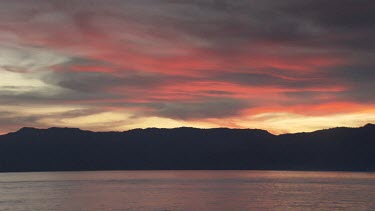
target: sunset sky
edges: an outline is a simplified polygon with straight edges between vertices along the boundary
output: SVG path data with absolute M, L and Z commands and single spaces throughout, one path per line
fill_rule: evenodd
M 375 2 L 371 0 L 215 0 L 32 0 L 1 0 L 0 5 L 0 134 L 17 130 L 21 127 L 75 127 L 97 131 L 120 131 L 136 128 L 159 127 L 165 128 L 185 126 L 205 128 L 220 127 L 265 129 L 276 134 L 291 132 L 309 131 L 338 126 L 356 127 L 375 122 Z

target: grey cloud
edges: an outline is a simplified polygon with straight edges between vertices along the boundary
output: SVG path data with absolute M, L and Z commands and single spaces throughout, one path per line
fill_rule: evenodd
M 112 88 L 120 87 L 125 90 L 128 89 L 130 93 L 134 89 L 148 90 L 162 85 L 166 83 L 177 83 L 187 79 L 183 77 L 171 76 L 161 74 L 157 74 L 145 73 L 134 71 L 123 71 L 115 73 L 86 72 L 62 71 L 58 71 L 47 75 L 41 79 L 45 82 L 45 83 L 69 89 L 76 91 L 87 92 L 103 92 L 107 91 Z
M 232 45 L 236 48 L 242 49 L 241 43 L 255 43 L 259 42 L 270 43 L 274 43 L 285 46 L 295 46 L 307 48 L 317 48 L 335 51 L 350 50 L 365 50 L 374 49 L 375 43 L 372 38 L 375 34 L 374 23 L 375 17 L 374 13 L 375 5 L 374 1 L 362 0 L 358 1 L 348 0 L 334 0 L 332 1 L 316 0 L 301 1 L 297 0 L 275 1 L 208 1 L 203 0 L 201 1 L 190 1 L 185 3 L 185 5 L 190 5 L 200 9 L 202 17 L 192 14 L 192 10 L 187 9 L 185 13 L 181 12 L 181 16 L 185 15 L 194 18 L 191 22 L 182 22 L 182 26 L 190 33 L 203 37 L 210 37 L 210 40 L 216 40 L 215 46 L 223 46 Z M 178 10 L 178 6 L 174 9 Z
M 375 3 L 370 0 L 333 0 L 329 1 L 321 0 L 307 0 L 303 1 L 293 0 L 290 5 L 284 6 L 288 12 L 307 19 L 312 20 L 317 23 L 321 25 L 326 25 L 330 27 L 345 28 L 364 28 L 373 27 L 373 22 L 375 18 L 375 14 L 372 12 L 375 8 Z
M 3 4 L 13 12 L 4 16 L 28 14 L 38 16 L 45 14 L 62 14 L 70 18 L 54 18 L 48 29 L 51 32 L 61 32 L 61 25 L 70 29 L 71 33 L 63 36 L 74 45 L 79 43 L 78 37 L 84 38 L 86 31 L 101 35 L 109 39 L 129 39 L 135 43 L 142 37 L 136 36 L 127 36 L 129 32 L 125 30 L 129 25 L 128 23 L 137 23 L 137 30 L 144 32 L 149 35 L 147 39 L 156 42 L 161 40 L 170 41 L 177 39 L 195 40 L 199 43 L 208 43 L 204 47 L 210 46 L 213 50 L 222 49 L 228 51 L 248 51 L 251 44 L 264 43 L 274 43 L 284 46 L 295 46 L 309 48 L 321 48 L 334 51 L 340 51 L 344 48 L 364 50 L 374 47 L 373 36 L 375 32 L 373 25 L 375 2 L 363 0 L 355 1 L 346 0 L 316 1 L 309 0 L 305 1 L 291 0 L 280 1 L 262 0 L 235 1 L 223 0 L 176 1 L 164 0 L 152 0 L 122 1 L 118 0 L 104 1 L 97 0 L 89 1 L 33 1 L 13 3 L 8 1 Z M 42 26 L 46 24 L 31 18 L 29 22 L 31 25 Z M 33 5 L 38 5 L 39 9 L 35 8 L 36 13 L 32 13 Z M 286 52 L 278 48 L 277 52 L 281 55 Z M 149 51 L 152 43 L 147 42 Z M 104 33 L 109 30 L 113 33 Z M 115 26 L 117 31 L 112 31 Z M 163 42 L 164 46 L 169 42 Z
M 279 104 L 286 106 L 291 105 L 317 105 L 325 103 L 334 102 L 340 101 L 340 99 L 336 96 L 340 94 L 340 92 L 336 91 L 286 91 L 281 93 L 288 98 L 287 99 L 286 101 Z
M 10 72 L 23 73 L 27 73 L 28 71 L 26 69 L 12 66 L 5 65 L 0 67 L 2 68 L 2 69 Z
M 250 103 L 246 101 L 237 99 L 223 98 L 219 98 L 217 99 L 202 99 L 201 101 L 193 102 L 174 102 L 156 103 L 148 105 L 149 107 L 153 108 L 152 114 L 158 116 L 166 117 L 174 119 L 178 119 L 187 120 L 194 119 L 217 118 L 229 117 L 239 115 L 241 111 L 249 107 L 250 107 Z
M 0 42 L 0 68 L 11 72 L 24 73 L 41 70 L 46 70 L 52 66 L 62 64 L 68 62 L 70 58 L 64 55 L 48 49 L 32 47 L 28 46 L 28 47 L 11 44 L 3 45 Z
M 245 85 L 250 86 L 269 87 L 292 88 L 303 88 L 324 87 L 328 87 L 333 86 L 328 79 L 323 77 L 319 75 L 310 74 L 310 75 L 305 74 L 298 76 L 298 74 L 294 74 L 294 76 L 289 76 L 290 73 L 286 73 L 285 76 L 281 70 L 279 73 L 274 75 L 269 73 L 273 71 L 264 70 L 263 73 L 245 73 L 241 72 L 227 73 L 222 73 L 215 76 L 215 80 L 221 81 L 225 81 L 237 84 Z
M 337 83 L 344 84 L 347 89 L 339 93 L 338 92 L 338 97 L 343 100 L 349 100 L 362 103 L 374 103 L 375 101 L 374 93 L 375 87 L 375 65 L 363 65 L 359 64 L 354 66 L 347 66 L 334 68 L 327 72 L 332 75 L 330 76 L 335 78 Z
M 328 78 L 329 77 L 335 77 L 350 83 L 360 83 L 373 82 L 375 79 L 375 61 L 372 62 L 374 62 L 371 66 L 371 64 L 366 65 L 360 64 L 352 65 L 348 65 L 330 68 L 326 70 Z
M 0 87 L 0 102 L 4 104 L 54 104 L 59 103 L 82 104 L 86 101 L 90 104 L 111 105 L 108 101 L 115 100 L 120 100 L 125 102 L 145 92 L 159 88 L 167 84 L 171 84 L 191 81 L 191 78 L 179 76 L 172 76 L 160 74 L 153 74 L 134 71 L 123 71 L 116 73 L 84 72 L 70 71 L 68 69 L 63 71 L 54 71 L 46 73 L 41 76 L 40 80 L 45 83 L 48 87 L 34 87 L 6 86 Z M 113 90 L 119 87 L 119 90 Z
M 83 27 L 81 20 L 76 19 L 84 17 L 88 20 L 96 15 L 116 18 L 120 21 L 136 21 L 140 24 L 149 25 L 158 24 L 154 27 L 162 27 L 166 30 L 177 25 L 179 30 L 184 30 L 188 33 L 196 33 L 196 35 L 203 35 L 208 33 L 212 35 L 211 40 L 223 36 L 219 39 L 232 38 L 228 35 L 252 38 L 272 37 L 276 39 L 278 35 L 284 39 L 292 40 L 298 37 L 311 36 L 321 27 L 325 33 L 334 27 L 359 27 L 372 29 L 374 17 L 373 11 L 375 4 L 370 0 L 333 0 L 329 1 L 319 0 L 315 1 L 311 0 L 304 1 L 294 0 L 277 1 L 269 0 L 250 0 L 246 1 L 234 0 L 210 0 L 188 1 L 152 0 L 125 1 L 115 0 L 102 1 L 98 0 L 88 1 L 73 0 L 75 1 L 20 1 L 14 2 L 8 1 L 4 3 L 5 8 L 13 12 L 22 12 L 28 14 L 40 15 L 46 12 L 58 14 L 62 13 L 70 16 L 75 20 L 77 25 Z M 41 13 L 30 13 L 33 9 Z M 41 9 L 33 8 L 35 4 Z M 61 19 L 52 21 L 56 23 Z M 226 31 L 225 29 L 236 29 Z M 90 26 L 95 28 L 95 24 Z
M 203 94 L 215 95 L 222 96 L 228 95 L 229 96 L 235 93 L 228 91 L 211 90 L 208 91 L 204 91 Z
M 52 87 L 47 88 L 41 88 L 30 90 L 8 89 L 7 91 L 6 89 L 0 90 L 0 103 L 6 105 L 25 105 L 25 106 L 34 104 L 37 105 L 54 105 L 63 103 L 68 104 L 77 104 L 78 103 L 83 104 L 87 101 L 93 100 L 98 101 L 102 100 L 117 99 L 125 97 L 109 93 L 97 92 L 99 93 L 91 92 L 79 92 L 67 89 L 63 89 Z M 73 101 L 77 101 L 76 103 Z
M 86 92 L 92 92 L 94 91 L 99 92 L 104 90 L 102 89 L 107 89 L 111 86 L 115 86 L 121 84 L 121 80 L 116 77 L 109 74 L 100 73 L 94 72 L 71 72 L 66 71 L 62 72 L 54 72 L 43 77 L 42 79 L 45 83 L 77 91 Z

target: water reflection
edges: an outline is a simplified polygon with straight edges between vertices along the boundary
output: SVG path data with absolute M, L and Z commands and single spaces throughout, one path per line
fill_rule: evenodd
M 368 210 L 375 209 L 373 198 L 375 198 L 375 173 L 314 172 L 262 171 L 118 171 L 114 172 L 24 173 L 0 174 L 0 210 L 8 209 L 13 210 L 286 210 L 290 209 L 305 210 L 315 209 L 324 210 L 340 210 L 344 209 L 357 210 Z

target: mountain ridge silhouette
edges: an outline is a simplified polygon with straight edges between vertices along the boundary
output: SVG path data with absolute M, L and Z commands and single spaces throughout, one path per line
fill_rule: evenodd
M 225 127 L 209 128 L 187 127 L 164 128 L 153 127 L 143 128 L 138 128 L 122 131 L 100 131 L 84 130 L 79 128 L 71 127 L 53 127 L 45 128 L 27 127 L 23 127 L 16 131 L 7 133 L 2 135 L 0 135 L 0 137 L 6 135 L 20 132 L 25 131 L 34 131 L 38 130 L 42 131 L 49 130 L 72 130 L 88 132 L 99 133 L 123 133 L 135 131 L 159 130 L 179 130 L 183 129 L 204 130 L 221 130 L 219 129 L 228 130 L 242 130 L 263 131 L 268 132 L 268 133 L 276 136 L 292 134 L 300 134 L 315 133 L 315 132 L 331 130 L 336 129 L 355 129 L 373 127 L 375 128 L 375 124 L 369 123 L 368 123 L 363 126 L 359 127 L 337 127 L 321 129 L 309 132 L 304 132 L 286 133 L 278 134 L 276 135 L 268 131 L 263 129 L 251 128 L 229 128 Z
M 331 171 L 375 171 L 375 124 L 366 124 L 365 126 L 357 128 L 340 127 L 309 132 L 274 135 L 265 130 L 255 129 L 238 129 L 220 128 L 204 129 L 185 127 L 169 129 L 154 128 L 136 129 L 120 132 L 96 132 L 74 128 L 61 128 L 55 127 L 44 129 L 25 127 L 17 131 L 0 136 L 0 172 L 41 171 L 70 171 L 93 170 L 243 170 L 308 170 Z

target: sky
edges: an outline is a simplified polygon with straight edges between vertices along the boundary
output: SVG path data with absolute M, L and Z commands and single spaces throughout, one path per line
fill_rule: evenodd
M 276 134 L 309 131 L 339 126 L 355 127 L 375 122 L 375 1 L 371 0 L 200 0 L 181 1 L 176 0 L 2 0 L 0 10 L 0 134 L 15 131 L 22 127 L 78 127 L 82 129 L 97 131 L 118 131 L 149 127 L 170 128 L 183 126 L 205 128 L 219 127 L 264 129 Z

